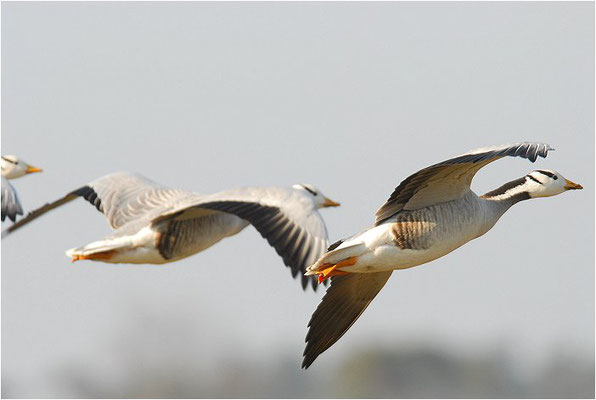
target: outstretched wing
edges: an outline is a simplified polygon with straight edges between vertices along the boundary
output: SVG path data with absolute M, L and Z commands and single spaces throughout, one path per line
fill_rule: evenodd
M 305 288 L 310 280 L 313 290 L 317 288 L 316 278 L 304 276 L 307 267 L 315 262 L 325 251 L 329 244 L 325 224 L 311 199 L 301 191 L 295 189 L 278 187 L 262 188 L 249 187 L 217 193 L 199 198 L 189 198 L 182 201 L 166 213 L 161 215 L 153 220 L 154 225 L 166 220 L 181 220 L 199 217 L 214 211 L 218 211 L 233 214 L 251 223 L 269 243 L 283 259 L 285 265 L 290 268 L 293 278 L 300 274 L 303 288 Z
M 306 339 L 306 346 L 303 354 L 304 358 L 302 365 L 306 370 L 318 356 L 340 339 L 359 317 L 378 293 L 384 286 L 391 275 L 392 271 L 373 273 L 355 273 L 342 276 L 335 276 L 331 278 L 331 284 L 321 302 L 313 314 L 308 325 L 309 329 Z
M 129 222 L 144 216 L 149 212 L 155 209 L 173 204 L 179 199 L 196 195 L 190 192 L 169 188 L 154 182 L 138 174 L 124 172 L 120 172 L 105 176 L 87 185 L 92 191 L 85 198 L 103 212 L 112 228 L 116 229 Z
M 471 182 L 475 174 L 484 166 L 505 156 L 510 156 L 526 158 L 533 162 L 540 156 L 545 158 L 549 150 L 553 150 L 548 144 L 525 142 L 513 144 L 477 149 L 456 157 L 425 168 L 415 173 L 404 180 L 396 188 L 384 205 L 377 210 L 375 217 L 375 226 L 402 210 L 413 210 L 447 202 L 461 198 L 469 191 Z
M 148 212 L 174 202 L 180 198 L 187 197 L 192 194 L 186 191 L 170 189 L 149 180 L 140 175 L 126 172 L 119 172 L 102 177 L 69 193 L 57 200 L 32 211 L 25 217 L 2 232 L 2 237 L 14 231 L 51 210 L 79 197 L 83 197 L 105 215 L 111 227 L 115 229 L 131 221 L 146 215 Z
M 15 221 L 18 215 L 22 215 L 23 211 L 17 194 L 15 189 L 5 177 L 2 177 L 1 186 L 1 220 L 4 221 L 7 215 L 10 220 Z

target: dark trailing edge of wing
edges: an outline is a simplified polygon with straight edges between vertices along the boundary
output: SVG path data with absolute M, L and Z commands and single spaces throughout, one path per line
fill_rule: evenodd
M 2 237 L 18 229 L 22 226 L 37 218 L 51 210 L 58 207 L 79 197 L 83 197 L 97 208 L 102 213 L 101 201 L 94 190 L 89 186 L 86 185 L 75 190 L 69 193 L 63 197 L 51 203 L 48 203 L 30 212 L 23 218 L 2 232 Z
M 278 207 L 260 205 L 256 203 L 236 201 L 217 201 L 201 204 L 200 207 L 234 214 L 250 222 L 277 252 L 282 257 L 284 264 L 290 268 L 293 278 L 300 274 L 302 286 L 305 290 L 310 280 L 313 290 L 317 290 L 318 285 L 316 277 L 304 275 L 307 267 L 316 261 L 316 258 L 309 262 L 312 249 L 305 249 L 305 246 L 309 246 L 308 239 L 308 232 L 287 218 Z

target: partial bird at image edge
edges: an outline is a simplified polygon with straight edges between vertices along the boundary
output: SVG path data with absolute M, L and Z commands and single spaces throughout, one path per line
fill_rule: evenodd
M 42 170 L 27 163 L 18 157 L 13 155 L 7 155 L 5 156 L 1 156 L 1 170 L 2 174 L 1 193 L 1 221 L 4 221 L 7 216 L 12 222 L 15 222 L 18 215 L 23 215 L 23 211 L 21 203 L 15 189 L 9 181 L 35 172 L 42 172 Z

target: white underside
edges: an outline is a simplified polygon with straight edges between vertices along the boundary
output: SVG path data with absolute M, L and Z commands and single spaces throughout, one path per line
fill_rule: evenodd
M 426 219 L 430 231 L 429 236 L 428 248 L 422 249 L 408 249 L 399 247 L 392 232 L 392 227 L 397 220 L 392 219 L 380 225 L 371 228 L 347 240 L 335 249 L 325 254 L 313 265 L 307 269 L 307 275 L 316 274 L 330 264 L 334 264 L 353 257 L 357 258 L 355 264 L 336 268 L 342 272 L 372 273 L 410 268 L 427 263 L 443 256 L 487 232 L 496 222 L 507 208 L 482 200 L 471 194 L 469 202 L 470 206 L 466 208 L 459 206 L 457 202 L 436 206 L 438 215 L 447 215 L 447 211 L 452 218 L 430 218 Z
M 158 233 L 149 227 L 142 229 L 134 235 L 117 237 L 112 239 L 107 239 L 96 241 L 79 248 L 74 248 L 66 251 L 67 256 L 73 258 L 76 256 L 87 256 L 103 252 L 114 251 L 113 255 L 108 259 L 100 259 L 99 261 L 111 263 L 125 263 L 142 264 L 146 263 L 153 264 L 162 264 L 170 261 L 163 258 L 155 246 Z
M 349 247 L 353 247 L 353 253 L 347 248 L 345 253 L 338 251 L 339 260 L 331 260 L 336 262 L 349 257 L 359 257 L 355 265 L 338 268 L 340 270 L 346 272 L 371 273 L 411 268 L 434 260 L 447 254 L 473 239 L 470 235 L 459 237 L 453 237 L 449 240 L 442 241 L 425 250 L 403 249 L 396 246 L 390 229 L 391 223 L 386 223 L 373 228 L 343 243 L 335 250 L 342 250 Z
M 149 226 L 144 227 L 134 234 L 113 237 L 93 242 L 85 246 L 66 251 L 66 255 L 74 259 L 78 256 L 89 256 L 95 254 L 112 251 L 109 258 L 98 258 L 93 260 L 110 263 L 155 264 L 164 264 L 182 259 L 202 251 L 223 239 L 238 233 L 248 225 L 247 221 L 230 214 L 221 213 L 216 223 L 199 224 L 201 229 L 197 229 L 189 246 L 185 247 L 183 251 L 168 259 L 164 258 L 156 246 L 158 242 L 160 233 Z

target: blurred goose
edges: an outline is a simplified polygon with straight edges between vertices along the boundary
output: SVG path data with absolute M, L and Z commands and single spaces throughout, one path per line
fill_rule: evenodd
M 27 174 L 37 172 L 41 172 L 42 170 L 26 163 L 17 157 L 12 155 L 7 155 L 5 156 L 1 156 L 1 171 L 2 175 L 1 192 L 1 219 L 3 222 L 8 215 L 9 220 L 15 221 L 18 215 L 23 215 L 23 210 L 16 192 L 14 188 L 10 183 L 9 180 L 21 177 Z
M 582 189 L 581 185 L 569 181 L 557 172 L 550 170 L 536 170 L 479 197 L 470 188 L 471 181 L 478 170 L 487 164 L 506 156 L 516 156 L 526 158 L 533 162 L 540 156 L 545 157 L 551 148 L 545 144 L 524 142 L 516 144 L 474 150 L 462 155 L 420 170 L 400 183 L 383 206 L 377 211 L 374 225 L 360 233 L 331 245 L 326 253 L 307 269 L 306 275 L 318 275 L 320 283 L 331 276 L 331 284 L 319 305 L 311 317 L 302 367 L 307 369 L 319 355 L 335 343 L 353 324 L 383 287 L 394 270 L 414 267 L 442 257 L 466 243 L 486 233 L 510 207 L 520 201 L 533 198 L 553 196 L 569 190 Z
M 326 198 L 317 188 L 307 184 L 295 185 L 291 188 L 272 187 L 266 188 L 250 187 L 226 191 L 210 195 L 201 195 L 186 191 L 167 188 L 136 174 L 122 172 L 105 176 L 67 194 L 63 197 L 29 213 L 26 217 L 2 232 L 3 237 L 51 210 L 79 197 L 83 197 L 105 215 L 114 232 L 106 238 L 65 252 L 73 261 L 86 259 L 111 263 L 138 263 L 161 264 L 182 259 L 208 248 L 222 239 L 237 234 L 251 223 L 267 239 L 291 270 L 294 277 L 300 272 L 303 289 L 311 279 L 312 287 L 316 290 L 316 280 L 304 276 L 305 268 L 315 262 L 329 244 L 325 225 L 317 209 L 325 207 L 334 207 L 340 204 Z

